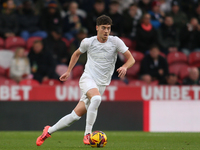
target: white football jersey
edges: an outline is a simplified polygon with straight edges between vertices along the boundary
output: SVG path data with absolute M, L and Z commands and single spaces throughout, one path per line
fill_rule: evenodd
M 98 85 L 109 85 L 111 80 L 111 77 L 114 71 L 118 52 L 125 53 L 128 49 L 128 48 L 121 39 L 115 36 L 109 36 L 106 42 L 105 43 L 101 43 L 97 40 L 97 36 L 93 36 L 93 37 L 83 39 L 80 45 L 79 50 L 83 53 L 87 52 L 87 61 L 85 67 L 84 74 L 90 75 L 96 83 Z

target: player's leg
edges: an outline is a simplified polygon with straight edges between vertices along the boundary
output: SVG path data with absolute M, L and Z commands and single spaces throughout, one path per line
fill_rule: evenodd
M 85 114 L 87 110 L 86 111 L 85 103 L 81 101 L 79 101 L 79 102 L 73 111 L 69 114 L 60 119 L 56 124 L 51 127 L 50 126 L 46 126 L 43 131 L 43 134 L 37 138 L 36 142 L 37 146 L 38 146 L 42 145 L 46 138 L 50 137 L 50 135 L 54 132 L 59 130 L 65 127 L 67 127 L 71 125 L 73 123 L 81 118 L 81 116 Z
M 54 133 L 54 132 L 66 127 L 68 127 L 73 123 L 81 118 L 81 116 L 83 116 L 86 112 L 87 111 L 85 107 L 85 103 L 81 101 L 79 101 L 79 102 L 73 111 L 69 114 L 60 119 L 56 124 L 49 128 L 48 132 L 51 134 Z
M 91 134 L 93 125 L 94 125 L 94 123 L 96 120 L 98 108 L 101 102 L 101 96 L 98 89 L 96 88 L 92 88 L 94 89 L 90 89 L 86 94 L 89 100 L 90 100 L 90 104 L 87 110 L 86 123 L 85 131 L 85 135 L 90 134 Z
M 99 106 L 101 102 L 101 97 L 99 92 L 97 88 L 93 88 L 89 90 L 88 90 L 86 94 L 87 96 L 87 98 L 89 102 L 86 106 L 87 110 L 86 123 L 85 132 L 84 136 L 83 141 L 85 145 L 89 145 L 90 144 L 89 140 L 91 132 L 92 132 L 92 128 L 96 119 L 97 115 L 97 111 Z

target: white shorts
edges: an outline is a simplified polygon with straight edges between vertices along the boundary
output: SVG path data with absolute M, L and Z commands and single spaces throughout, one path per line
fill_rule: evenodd
M 104 92 L 106 87 L 105 85 L 96 85 L 95 81 L 88 75 L 85 73 L 84 72 L 79 81 L 79 85 L 82 92 L 82 95 L 80 101 L 83 101 L 85 103 L 86 109 L 87 109 L 90 103 L 90 101 L 87 97 L 86 95 L 87 91 L 89 91 L 91 89 L 96 88 L 98 89 L 100 94 L 103 95 Z

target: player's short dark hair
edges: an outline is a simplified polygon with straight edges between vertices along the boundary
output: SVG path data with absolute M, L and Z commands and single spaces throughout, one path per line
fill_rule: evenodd
M 102 25 L 112 25 L 112 19 L 110 17 L 105 15 L 103 15 L 99 16 L 96 20 L 96 24 L 97 26 Z

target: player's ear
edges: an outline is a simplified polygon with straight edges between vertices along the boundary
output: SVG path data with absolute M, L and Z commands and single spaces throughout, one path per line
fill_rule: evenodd
M 96 26 L 96 30 L 98 31 L 98 27 L 100 26 Z

